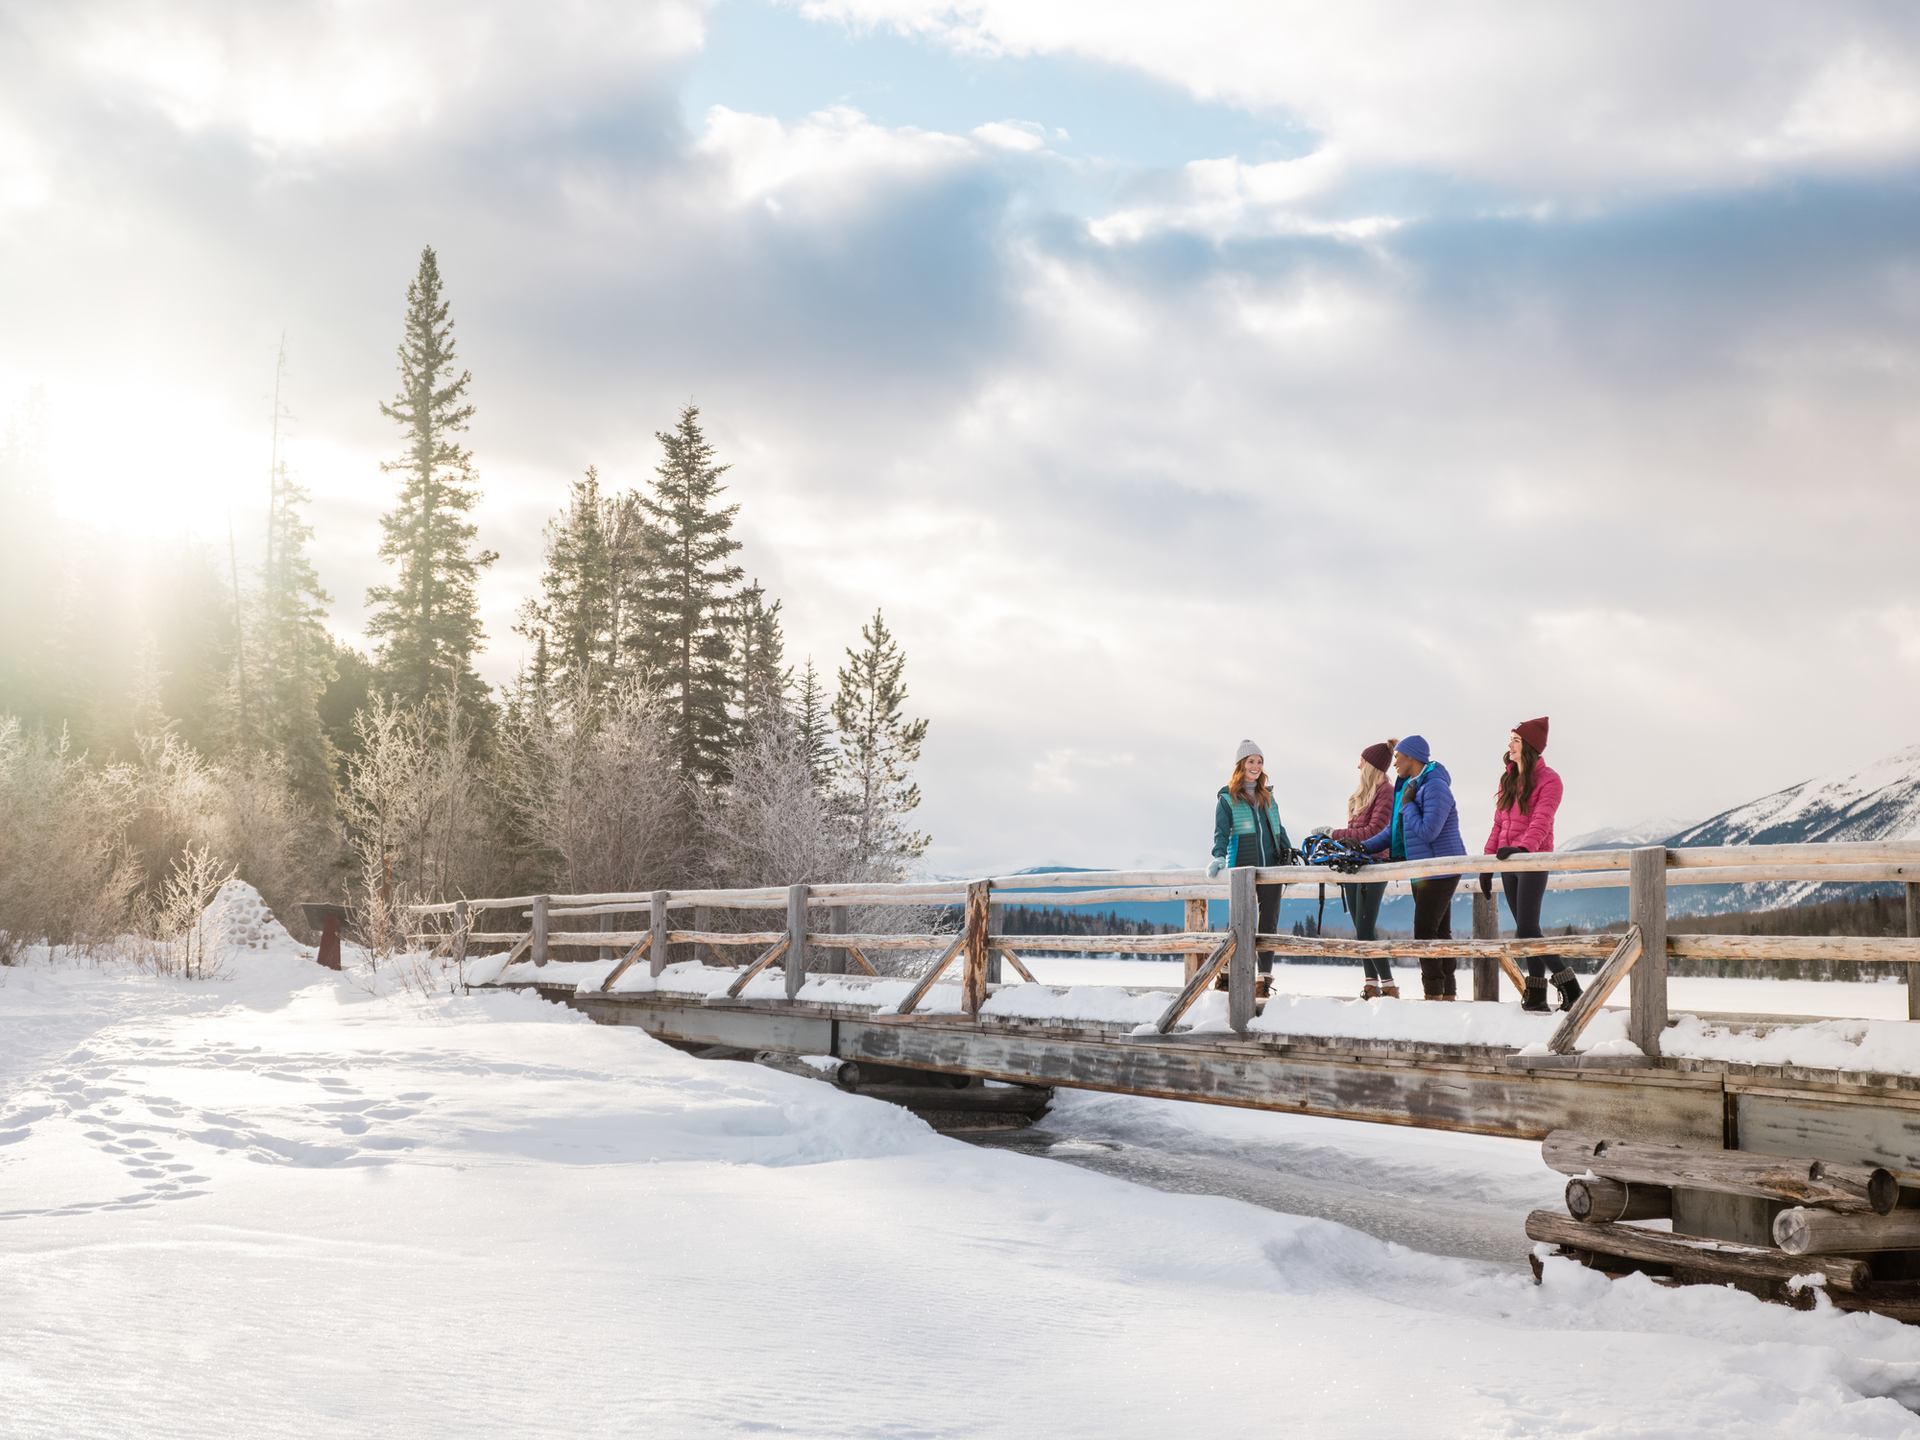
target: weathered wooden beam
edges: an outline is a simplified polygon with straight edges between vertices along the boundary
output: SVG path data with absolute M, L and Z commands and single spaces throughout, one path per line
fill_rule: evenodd
M 614 983 L 638 960 L 647 952 L 652 942 L 652 935 L 650 933 L 640 937 L 602 980 L 599 989 L 602 993 L 611 992 Z
M 1667 934 L 1666 851 L 1659 847 L 1644 847 L 1634 851 L 1629 873 L 1629 922 L 1640 934 L 1641 954 L 1632 968 L 1628 1036 L 1648 1057 L 1658 1057 L 1668 1019 L 1667 986 L 1668 939 Z
M 749 982 L 769 965 L 786 953 L 789 943 L 788 937 L 783 936 L 780 940 L 758 958 L 738 977 L 734 980 L 725 993 L 728 998 L 736 998 L 742 993 Z
M 805 982 L 808 964 L 808 886 L 804 884 L 789 886 L 787 898 L 787 948 L 785 962 L 785 988 L 788 999 L 795 999 Z
M 1237 867 L 1229 871 L 1229 931 L 1234 947 L 1227 953 L 1229 1024 L 1236 1033 L 1245 1033 L 1256 1012 L 1255 995 L 1257 912 L 1256 870 L 1252 867 Z
M 1672 1217 L 1672 1190 L 1665 1186 L 1645 1184 L 1632 1185 L 1598 1176 L 1569 1178 L 1565 1190 L 1565 1202 L 1571 1218 L 1591 1224 Z
M 1204 902 L 1209 899 L 1225 899 L 1226 885 L 1214 883 L 1190 885 L 1132 888 L 1125 887 L 1074 891 L 1065 890 L 1031 893 L 1002 891 L 997 881 L 991 904 L 999 907 L 1022 906 L 1048 907 L 1129 903 Z M 1204 917 L 1199 926 L 1193 928 L 1205 929 Z
M 839 952 L 856 964 L 869 976 L 877 976 L 879 972 L 869 959 L 864 954 L 859 947 L 849 944 L 844 944 L 839 947 Z
M 1558 936 L 1528 939 L 1474 940 L 1416 940 L 1406 939 L 1365 941 L 1271 933 L 1257 936 L 1258 949 L 1264 952 L 1338 958 L 1380 957 L 1473 959 L 1485 957 L 1510 967 L 1513 958 L 1536 954 L 1601 957 L 1607 955 L 1618 941 L 1611 935 Z M 1519 975 L 1517 967 L 1508 969 L 1510 978 Z
M 998 954 L 1028 983 L 1038 983 L 1035 976 L 1014 951 L 1003 945 L 995 947 Z
M 965 934 L 955 938 L 949 947 L 921 978 L 897 1007 L 897 1013 L 904 1016 L 914 1011 L 956 956 L 960 954 L 965 943 Z
M 1185 901 L 1183 929 L 1189 933 L 1206 932 L 1209 927 L 1209 900 L 1202 898 L 1192 898 Z M 1204 962 L 1209 952 L 1203 947 L 1184 952 L 1185 979 L 1191 980 L 1195 972 Z
M 962 942 L 962 1008 L 967 1014 L 977 1016 L 987 997 L 990 942 L 990 881 L 976 881 L 968 885 Z
M 1496 941 L 1500 939 L 1497 896 L 1490 894 L 1482 894 L 1475 888 L 1472 897 L 1472 934 L 1475 941 Z M 1473 1000 L 1477 1002 L 1499 1001 L 1499 966 L 1497 958 L 1477 956 L 1472 959 Z
M 1567 1012 L 1548 1043 L 1550 1054 L 1571 1055 L 1578 1037 L 1641 958 L 1643 948 L 1640 929 L 1635 924 L 1622 936 L 1603 966 Z
M 1170 1033 L 1177 1022 L 1212 984 L 1222 965 L 1227 963 L 1236 942 L 1231 934 L 1188 975 L 1185 985 L 1156 1022 L 1156 1028 L 1160 1034 Z
M 1544 1163 L 1563 1174 L 1582 1176 L 1590 1173 L 1628 1184 L 1642 1183 L 1749 1196 L 1851 1213 L 1889 1213 L 1898 1201 L 1899 1185 L 1893 1173 L 1884 1167 L 1854 1166 L 1740 1150 L 1710 1150 L 1604 1138 L 1571 1130 L 1555 1130 L 1541 1142 Z
M 1869 1272 L 1864 1261 L 1815 1256 L 1795 1257 L 1768 1249 L 1731 1242 L 1673 1235 L 1626 1226 L 1589 1224 L 1549 1211 L 1535 1210 L 1526 1217 L 1525 1232 L 1530 1239 L 1652 1264 L 1696 1271 L 1724 1279 L 1780 1282 L 1811 1274 L 1821 1276 L 1830 1286 L 1855 1291 L 1867 1283 Z
M 1773 1220 L 1772 1233 L 1775 1244 L 1789 1255 L 1828 1254 L 1860 1254 L 1899 1250 L 1920 1250 L 1920 1210 L 1897 1209 L 1888 1214 L 1842 1214 L 1818 1208 L 1797 1207 L 1781 1211 Z
M 1676 934 L 1668 939 L 1669 954 L 1677 958 L 1767 961 L 1779 960 L 1816 959 L 1857 962 L 1920 964 L 1920 939 L 1897 936 L 1840 936 Z
M 1908 883 L 1905 887 L 1905 903 L 1906 933 L 1908 937 L 1920 937 L 1920 883 Z M 1907 980 L 1907 1006 L 1910 1020 L 1920 1020 L 1920 971 L 1910 971 Z
M 544 967 L 548 962 L 548 919 L 549 897 L 543 895 L 535 897 L 532 908 L 531 929 L 531 948 L 533 964 L 537 967 Z
M 452 955 L 453 962 L 457 967 L 465 964 L 471 926 L 471 916 L 465 900 L 455 901 L 453 913 L 454 934 L 455 938 Z
M 657 979 L 670 962 L 669 941 L 668 891 L 660 890 L 652 893 L 649 908 L 650 930 L 649 959 L 650 973 Z

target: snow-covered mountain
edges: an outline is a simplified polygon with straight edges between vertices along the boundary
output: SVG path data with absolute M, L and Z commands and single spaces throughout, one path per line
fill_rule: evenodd
M 1568 851 L 1631 848 L 1659 843 L 1688 827 L 1689 822 L 1669 817 L 1648 819 L 1629 826 L 1606 827 L 1586 832 L 1560 843 L 1558 848 Z

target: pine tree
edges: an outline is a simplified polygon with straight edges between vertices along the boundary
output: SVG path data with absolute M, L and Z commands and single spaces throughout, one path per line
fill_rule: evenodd
M 259 678 L 254 690 L 268 749 L 282 760 L 297 791 L 318 801 L 329 796 L 332 788 L 332 750 L 320 712 L 321 698 L 335 678 L 334 648 L 325 626 L 326 607 L 331 598 L 321 586 L 307 549 L 314 533 L 300 511 L 310 495 L 290 477 L 283 461 L 277 467 L 270 503 L 269 540 L 258 599 Z
M 641 584 L 646 552 L 644 530 L 636 496 L 604 494 L 596 468 L 589 467 L 582 479 L 574 482 L 566 508 L 546 528 L 546 561 L 539 599 L 524 605 L 516 630 L 535 643 L 542 667 L 541 684 L 562 687 L 570 693 L 583 685 L 590 696 L 601 697 L 631 676 L 622 641 L 626 615 Z
M 826 793 L 831 785 L 836 765 L 832 739 L 833 718 L 814 661 L 808 656 L 801 672 L 794 701 L 793 716 L 799 748 L 816 790 Z
M 906 829 L 902 820 L 919 805 L 920 793 L 911 778 L 911 767 L 918 761 L 929 721 L 903 718 L 905 656 L 878 611 L 861 632 L 862 649 L 847 649 L 847 663 L 838 670 L 838 691 L 833 708 L 841 755 L 837 796 L 852 825 L 855 861 L 865 874 L 896 871 L 900 862 L 918 857 L 929 843 L 926 836 Z
M 486 689 L 473 669 L 473 658 L 482 638 L 475 591 L 478 572 L 498 557 L 475 546 L 476 527 L 465 518 L 478 499 L 470 452 L 458 443 L 475 410 L 467 395 L 471 372 L 457 368 L 449 303 L 443 299 L 435 251 L 423 248 L 417 273 L 409 286 L 403 336 L 398 352 L 401 386 L 393 402 L 380 408 L 406 432 L 403 458 L 382 463 L 383 471 L 403 475 L 398 503 L 382 520 L 381 558 L 397 567 L 393 583 L 370 588 L 368 633 L 379 641 L 378 659 L 386 687 L 404 701 L 417 703 L 455 688 L 468 715 L 484 723 Z
M 730 531 L 739 506 L 717 504 L 724 487 L 718 482 L 729 466 L 714 464 L 714 451 L 700 429 L 698 408 L 688 404 L 672 432 L 656 432 L 665 452 L 652 495 L 641 494 L 638 507 L 647 526 L 649 564 L 637 590 L 638 607 L 628 627 L 635 633 L 635 656 L 662 704 L 670 752 L 684 780 L 709 785 L 725 780 L 727 750 L 732 740 L 730 647 L 725 625 L 743 570 L 726 559 L 740 548 Z
M 732 664 L 735 690 L 733 708 L 739 737 L 786 719 L 786 697 L 794 676 L 784 660 L 784 637 L 780 617 L 781 601 L 767 603 L 765 588 L 756 580 L 741 591 L 734 610 Z

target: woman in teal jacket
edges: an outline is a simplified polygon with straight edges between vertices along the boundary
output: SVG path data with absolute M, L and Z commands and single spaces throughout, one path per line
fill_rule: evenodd
M 1225 869 L 1243 866 L 1266 867 L 1293 864 L 1294 854 L 1264 769 L 1264 757 L 1257 743 L 1243 739 L 1236 753 L 1235 766 L 1228 784 L 1217 793 L 1212 858 L 1207 868 L 1208 877 L 1216 877 Z M 1274 933 L 1278 925 L 1282 886 L 1258 886 L 1257 928 L 1260 933 Z M 1257 994 L 1271 993 L 1271 954 L 1257 955 Z

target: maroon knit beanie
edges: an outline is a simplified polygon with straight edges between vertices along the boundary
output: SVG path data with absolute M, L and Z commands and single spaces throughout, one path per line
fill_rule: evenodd
M 1522 722 L 1513 728 L 1516 734 L 1537 753 L 1543 753 L 1547 747 L 1549 724 L 1548 717 L 1543 716 Z
M 1361 759 L 1377 770 L 1386 771 L 1391 758 L 1392 746 L 1386 742 L 1367 746 L 1361 753 Z

